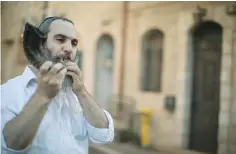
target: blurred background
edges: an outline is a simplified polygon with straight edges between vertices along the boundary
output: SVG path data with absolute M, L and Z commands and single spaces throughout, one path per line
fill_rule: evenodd
M 37 27 L 46 16 L 62 16 L 70 19 L 75 23 L 79 36 L 79 65 L 83 73 L 86 87 L 100 105 L 111 113 L 115 123 L 116 135 L 114 143 L 106 145 L 91 145 L 90 154 L 105 154 L 187 153 L 236 154 L 236 43 L 236 2 L 169 2 L 165 1 L 155 2 L 53 2 L 46 1 L 42 2 L 32 2 L 1 2 L 1 84 L 14 77 L 23 73 L 27 63 L 22 46 L 22 35 L 25 23 L 29 22 Z

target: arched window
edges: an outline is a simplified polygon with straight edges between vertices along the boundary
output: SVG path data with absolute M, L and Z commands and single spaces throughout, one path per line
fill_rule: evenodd
M 108 108 L 109 99 L 113 92 L 113 69 L 114 41 L 111 35 L 107 34 L 104 34 L 98 38 L 97 45 L 96 57 L 95 68 L 95 95 L 94 93 L 95 98 L 101 107 L 105 109 L 109 109 Z
M 145 33 L 142 39 L 141 61 L 141 90 L 147 91 L 151 91 L 160 92 L 161 90 L 161 85 L 162 67 L 163 39 L 164 35 L 163 34 L 160 30 L 154 29 Z

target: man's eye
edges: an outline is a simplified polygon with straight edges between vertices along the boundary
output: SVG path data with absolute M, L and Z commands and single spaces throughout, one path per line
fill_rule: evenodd
M 76 42 L 72 42 L 73 47 L 74 46 L 77 46 L 78 43 Z
M 61 42 L 59 43 L 64 43 L 65 39 L 61 38 L 57 39 L 57 41 Z

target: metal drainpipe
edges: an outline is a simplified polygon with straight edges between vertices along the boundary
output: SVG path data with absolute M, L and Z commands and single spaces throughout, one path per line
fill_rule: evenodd
M 231 65 L 230 72 L 231 70 L 230 83 L 231 86 L 230 91 L 230 101 L 229 108 L 230 106 L 229 111 L 230 109 L 229 116 L 229 123 L 227 135 L 227 153 L 230 153 L 230 139 L 231 135 L 230 132 L 230 128 L 232 128 L 233 112 L 233 106 L 234 96 L 235 98 L 234 93 L 234 89 L 236 85 L 236 83 L 234 83 L 234 78 L 235 78 L 234 74 L 235 58 L 236 51 L 234 43 L 235 45 L 236 41 L 236 36 L 235 38 L 236 34 L 236 12 L 234 9 L 234 11 L 229 14 L 228 12 L 228 15 L 232 17 L 233 22 L 232 39 L 232 43 L 231 52 L 232 50 L 231 57 Z M 233 3 L 234 7 L 236 7 L 236 3 Z
M 122 9 L 121 14 L 122 12 L 121 21 L 121 52 L 120 68 L 120 72 L 119 89 L 119 97 L 118 112 L 121 112 L 123 108 L 123 103 L 124 89 L 124 83 L 125 67 L 125 54 L 126 44 L 126 40 L 127 20 L 128 4 L 128 3 L 129 2 L 125 1 L 123 2 L 122 3 Z

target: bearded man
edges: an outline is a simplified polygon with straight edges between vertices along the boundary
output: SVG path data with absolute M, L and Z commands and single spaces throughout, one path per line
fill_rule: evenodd
M 29 63 L 22 75 L 16 77 L 1 85 L 2 105 L 1 111 L 2 119 L 2 153 L 18 154 L 22 153 L 31 154 L 88 154 L 88 147 L 89 141 L 100 144 L 104 144 L 113 141 L 114 137 L 114 127 L 113 120 L 109 113 L 98 106 L 86 89 L 83 82 L 82 74 L 77 64 L 76 54 L 78 50 L 77 47 L 78 42 L 76 29 L 72 21 L 64 18 L 56 17 L 49 17 L 44 20 L 38 28 L 29 26 L 25 28 L 24 39 L 24 47 Z

